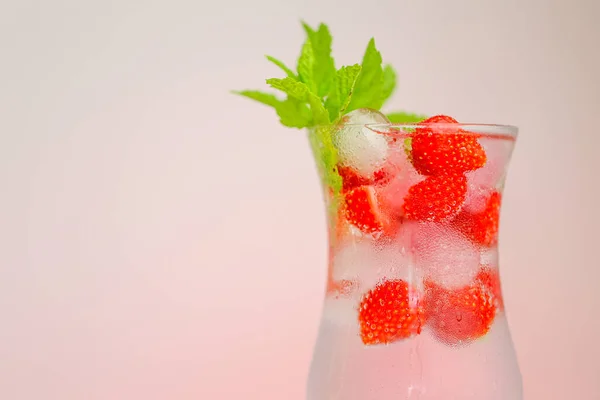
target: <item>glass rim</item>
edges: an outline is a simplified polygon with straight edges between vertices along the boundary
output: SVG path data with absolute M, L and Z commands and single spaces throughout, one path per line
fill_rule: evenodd
M 444 130 L 450 130 L 452 134 L 460 134 L 471 135 L 476 134 L 493 137 L 512 139 L 517 139 L 519 130 L 518 127 L 513 125 L 481 123 L 429 123 L 425 124 L 421 123 L 371 123 L 367 124 L 346 124 L 352 126 L 363 126 L 376 133 L 395 136 L 403 136 L 410 135 L 416 128 L 434 128 L 433 135 L 438 135 L 451 134 L 448 132 L 444 132 Z M 443 132 L 435 132 L 435 129 L 441 130 Z

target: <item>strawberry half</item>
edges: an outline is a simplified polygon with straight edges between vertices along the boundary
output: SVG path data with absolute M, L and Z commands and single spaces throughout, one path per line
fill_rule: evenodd
M 425 282 L 426 291 L 425 300 L 428 324 L 437 338 L 444 343 L 451 345 L 456 345 L 470 342 L 485 335 L 491 327 L 496 316 L 498 301 L 490 288 L 476 278 L 472 284 L 456 289 L 447 289 L 429 280 Z
M 462 174 L 453 173 L 436 176 L 431 176 L 411 187 L 406 195 L 403 207 L 406 218 L 412 220 L 436 222 L 445 220 L 457 214 L 465 201 L 467 189 L 467 182 L 466 177 Z
M 389 225 L 389 221 L 387 216 L 381 209 L 378 202 L 375 191 L 374 186 L 360 186 L 345 193 L 345 200 L 344 211 L 346 219 L 353 225 L 360 229 L 363 233 L 376 233 L 383 232 Z
M 486 162 L 486 155 L 485 151 L 478 141 L 478 135 L 460 130 L 459 126 L 455 128 L 428 126 L 435 123 L 457 124 L 456 120 L 448 116 L 438 115 L 421 122 L 412 137 L 411 145 L 412 161 L 416 170 L 425 175 L 439 175 L 449 171 L 460 172 L 472 171 L 482 167 Z
M 382 281 L 364 296 L 359 306 L 359 318 L 361 339 L 365 345 L 384 344 L 389 343 L 415 335 L 419 334 L 424 324 L 424 308 L 416 291 L 408 285 L 406 281 L 399 279 Z
M 492 246 L 496 244 L 498 240 L 499 225 L 501 201 L 501 194 L 495 190 L 489 197 L 486 202 L 484 210 L 478 213 L 472 213 L 465 211 L 461 212 L 455 219 L 453 223 L 458 230 L 475 243 L 485 246 Z

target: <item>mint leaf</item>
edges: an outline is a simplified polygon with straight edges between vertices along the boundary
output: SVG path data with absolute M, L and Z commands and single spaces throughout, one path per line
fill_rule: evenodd
M 334 60 L 331 54 L 332 48 L 332 37 L 327 26 L 321 23 L 316 31 L 303 21 L 302 24 L 310 42 L 312 50 L 314 62 L 312 64 L 311 79 L 315 86 L 308 85 L 313 93 L 317 94 L 321 98 L 329 93 L 330 88 L 336 72 Z
M 295 99 L 288 99 L 282 102 L 275 108 L 282 124 L 288 127 L 297 128 L 304 128 L 310 126 L 312 122 L 312 117 L 311 112 L 307 105 Z
M 310 39 L 307 39 L 304 44 L 302 48 L 301 54 L 298 60 L 297 67 L 298 75 L 300 81 L 306 84 L 313 93 L 317 93 L 317 88 L 315 83 L 313 71 L 315 63 L 315 57 L 312 45 Z
M 291 97 L 304 102 L 308 102 L 308 98 L 310 91 L 308 87 L 305 83 L 287 77 L 282 79 L 276 78 L 271 78 L 266 80 L 266 83 L 275 89 L 279 90 L 285 93 Z
M 428 116 L 424 115 L 406 112 L 395 112 L 387 114 L 387 118 L 393 123 L 404 124 L 409 124 L 418 123 L 428 118 Z
M 311 92 L 306 84 L 295 80 L 291 78 L 287 77 L 283 79 L 271 78 L 266 81 L 270 86 L 287 94 L 291 98 L 303 103 L 309 103 L 313 118 L 313 125 L 328 124 L 329 122 L 329 118 L 328 113 L 323 104 L 321 99 Z
M 289 68 L 281 61 L 271 56 L 266 55 L 268 56 L 265 57 L 271 62 L 280 68 L 285 72 L 287 76 L 291 78 L 298 79 L 298 78 L 294 72 Z
M 280 100 L 273 94 L 252 90 L 245 90 L 243 91 L 234 91 L 233 93 L 238 94 L 274 108 L 280 118 L 280 121 L 284 126 L 296 128 L 304 128 L 312 125 L 313 118 L 312 113 L 308 106 L 304 103 L 295 99 Z
M 242 91 L 233 91 L 233 93 L 252 99 L 266 105 L 273 107 L 277 107 L 282 101 L 278 99 L 275 95 L 259 91 L 253 90 L 246 90 Z
M 324 106 L 321 99 L 312 93 L 310 93 L 308 99 L 311 109 L 313 117 L 313 125 L 326 125 L 330 123 L 330 118 L 328 112 Z
M 335 121 L 338 117 L 344 113 L 351 100 L 357 79 L 361 70 L 361 66 L 358 64 L 350 66 L 343 66 L 338 70 L 334 79 L 333 84 L 325 104 L 330 116 L 331 120 Z
M 383 80 L 382 58 L 380 53 L 376 48 L 374 39 L 370 39 L 362 61 L 362 68 L 355 86 L 355 89 L 348 110 L 349 111 L 364 107 L 371 108 L 378 110 L 383 103 L 382 96 Z
M 382 104 L 387 101 L 394 91 L 396 86 L 396 80 L 397 80 L 395 71 L 391 65 L 386 65 L 383 69 L 383 81 L 381 98 Z

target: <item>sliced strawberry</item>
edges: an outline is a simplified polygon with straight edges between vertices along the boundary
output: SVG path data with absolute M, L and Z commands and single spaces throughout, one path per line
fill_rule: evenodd
M 419 334 L 424 324 L 424 309 L 419 294 L 402 279 L 394 279 L 380 283 L 363 297 L 359 309 L 359 320 L 362 340 L 364 344 L 369 345 L 391 343 L 395 341 Z
M 438 222 L 445 220 L 457 214 L 465 201 L 467 188 L 467 181 L 463 174 L 453 173 L 436 176 L 431 176 L 411 187 L 406 195 L 403 208 L 406 218 L 412 220 Z
M 497 302 L 492 291 L 478 280 L 471 284 L 457 289 L 448 289 L 431 281 L 425 281 L 426 293 L 425 298 L 427 321 L 435 336 L 444 343 L 451 345 L 456 345 L 470 342 L 485 335 L 489 330 L 495 318 L 497 310 Z
M 499 224 L 501 201 L 501 195 L 498 191 L 493 191 L 487 200 L 483 211 L 476 213 L 466 211 L 462 211 L 455 219 L 453 223 L 457 229 L 463 233 L 467 237 L 474 242 L 486 246 L 492 246 L 496 244 L 498 239 Z
M 387 215 L 380 209 L 375 190 L 373 186 L 361 186 L 351 190 L 345 194 L 345 204 L 344 211 L 346 218 L 350 223 L 358 228 L 363 232 L 368 233 L 376 233 L 383 232 L 389 225 L 389 221 Z
M 486 162 L 486 155 L 485 151 L 478 141 L 478 135 L 460 130 L 458 126 L 454 128 L 431 126 L 436 123 L 457 124 L 456 120 L 448 116 L 438 115 L 421 122 L 413 135 L 411 143 L 412 160 L 414 167 L 423 175 L 439 175 L 449 171 L 460 172 L 472 171 L 482 167 Z

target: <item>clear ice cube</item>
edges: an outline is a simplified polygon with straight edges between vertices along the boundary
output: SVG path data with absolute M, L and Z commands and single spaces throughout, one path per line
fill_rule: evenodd
M 415 267 L 422 271 L 426 279 L 430 279 L 447 288 L 455 288 L 470 284 L 477 274 L 480 264 L 480 254 L 478 250 L 470 241 L 457 231 L 447 226 L 431 223 L 408 223 L 403 227 L 412 231 L 412 251 Z
M 386 136 L 373 131 L 364 126 L 367 124 L 389 123 L 389 120 L 384 115 L 377 111 L 369 109 L 357 109 L 345 115 L 332 136 L 335 147 L 336 146 L 341 164 L 352 168 L 360 175 L 368 178 L 372 177 L 374 173 L 382 167 L 386 159 L 388 151 L 388 140 Z

